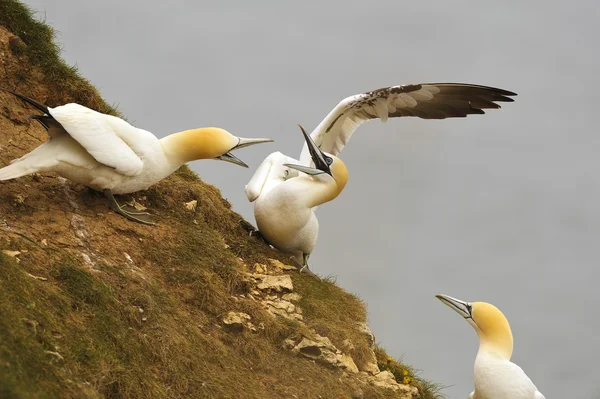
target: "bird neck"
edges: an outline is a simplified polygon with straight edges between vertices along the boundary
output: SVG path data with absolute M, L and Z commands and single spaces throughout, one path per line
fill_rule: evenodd
M 501 358 L 505 360 L 510 360 L 513 350 L 513 336 L 507 322 L 506 325 L 499 328 L 484 332 L 485 331 L 478 330 L 479 339 L 480 343 L 479 348 L 479 354 L 486 354 Z
M 235 144 L 235 140 L 232 135 L 231 143 L 223 143 L 224 139 L 220 134 L 221 129 L 208 127 L 188 130 L 172 134 L 165 137 L 160 140 L 164 153 L 170 161 L 181 164 L 200 159 L 211 159 L 223 154 L 226 150 L 223 148 L 232 148 Z
M 334 179 L 327 175 L 317 178 L 303 176 L 290 180 L 290 182 L 295 180 L 297 195 L 309 208 L 312 208 L 335 199 L 341 192 L 343 188 L 339 188 Z

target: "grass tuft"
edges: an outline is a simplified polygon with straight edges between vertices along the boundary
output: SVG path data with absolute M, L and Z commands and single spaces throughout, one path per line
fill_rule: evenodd
M 26 56 L 31 64 L 40 67 L 46 82 L 56 88 L 52 94 L 52 98 L 47 101 L 49 106 L 61 105 L 68 102 L 76 102 L 101 112 L 117 116 L 122 116 L 116 107 L 109 105 L 102 99 L 97 90 L 85 79 L 78 74 L 76 66 L 67 65 L 60 56 L 61 49 L 55 40 L 55 32 L 53 28 L 42 21 L 38 21 L 34 15 L 34 11 L 26 5 L 17 0 L 1 0 L 0 5 L 0 24 L 18 37 L 10 40 L 10 48 L 15 56 Z M 26 81 L 27 75 L 19 76 L 17 82 Z
M 416 387 L 419 393 L 419 399 L 442 399 L 445 397 L 441 392 L 444 387 L 441 385 L 422 378 L 419 375 L 420 371 L 409 365 L 405 364 L 400 360 L 388 356 L 384 349 L 377 345 L 375 352 L 378 365 L 381 371 L 388 371 L 393 374 L 397 382 Z

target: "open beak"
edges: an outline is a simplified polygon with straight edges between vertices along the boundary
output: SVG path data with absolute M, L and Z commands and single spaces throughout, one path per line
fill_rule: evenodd
M 306 166 L 293 164 L 284 164 L 284 166 L 292 168 L 313 176 L 325 173 L 329 174 L 331 176 L 330 166 L 331 162 L 331 158 L 326 156 L 319 148 L 310 136 L 301 125 L 298 125 L 302 131 L 312 159 L 315 166 L 314 168 Z M 329 163 L 327 162 L 328 157 L 330 161 Z
M 443 303 L 448 306 L 461 315 L 464 319 L 472 319 L 472 306 L 470 303 L 456 299 L 446 295 L 439 294 L 435 296 Z
M 228 152 L 224 154 L 215 158 L 215 159 L 232 163 L 243 167 L 248 168 L 248 165 L 235 156 L 229 152 Z
M 248 165 L 232 154 L 231 155 L 231 151 L 257 144 L 271 142 L 275 140 L 264 138 L 238 138 L 238 143 L 228 152 L 222 155 L 215 158 L 216 159 L 232 163 L 243 167 L 248 168 Z

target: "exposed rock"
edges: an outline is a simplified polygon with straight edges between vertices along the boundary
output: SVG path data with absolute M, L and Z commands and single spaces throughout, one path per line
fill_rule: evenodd
M 259 263 L 255 263 L 255 272 L 260 274 L 264 274 L 267 273 L 267 266 Z
M 291 277 L 288 275 L 280 275 L 274 276 L 266 275 L 262 280 L 257 286 L 258 289 L 263 290 L 273 290 L 277 292 L 288 291 L 293 291 L 293 285 Z
M 284 264 L 278 260 L 274 259 L 269 259 L 269 260 L 271 263 L 276 269 L 288 271 L 295 270 L 297 270 L 298 269 L 294 266 L 292 266 Z
M 391 390 L 395 392 L 401 392 L 409 398 L 414 398 L 418 397 L 418 388 L 408 385 L 400 384 L 396 381 L 394 376 L 391 372 L 387 371 L 383 371 L 375 375 L 368 377 L 368 382 L 372 385 L 379 388 L 387 389 Z
M 248 321 L 252 319 L 248 314 L 240 312 L 236 312 L 230 311 L 222 320 L 226 328 L 228 328 L 230 331 L 239 332 L 243 331 L 244 327 L 246 327 L 256 332 L 256 328 Z M 249 324 L 253 326 L 250 328 Z
M 298 354 L 321 363 L 342 369 L 353 374 L 358 373 L 358 369 L 352 358 L 348 355 L 342 353 L 339 349 L 334 346 L 328 337 L 323 337 L 316 333 L 310 338 L 303 336 L 297 344 L 295 340 L 289 339 L 284 340 L 284 345 L 294 353 Z
M 347 339 L 342 342 L 342 349 L 344 349 L 346 351 L 350 351 L 354 349 L 355 347 L 352 342 L 348 339 Z
M 291 292 L 293 293 L 288 293 L 283 295 L 282 298 L 283 300 L 296 302 L 300 301 L 302 297 L 300 294 L 295 293 Z
M 261 302 L 267 311 L 274 315 L 283 317 L 288 319 L 301 321 L 303 320 L 303 316 L 295 312 L 297 309 L 295 305 L 290 302 L 284 301 L 274 297 L 274 300 L 266 300 Z
M 366 323 L 358 323 L 358 327 L 360 332 L 364 333 L 367 337 L 369 345 L 371 349 L 374 349 L 375 343 L 376 342 L 375 337 L 372 331 Z
M 188 210 L 191 211 L 195 211 L 197 206 L 197 200 L 191 200 L 193 201 L 185 202 L 183 203 L 184 207 Z
M 364 371 L 371 375 L 374 375 L 380 373 L 380 370 L 377 364 L 376 360 L 374 361 L 369 361 L 365 362 L 361 368 L 361 371 Z M 373 358 L 375 358 L 374 354 L 373 353 Z
M 347 371 L 355 374 L 359 372 L 358 368 L 350 355 L 344 354 L 342 352 L 340 360 L 341 366 L 339 366 Z

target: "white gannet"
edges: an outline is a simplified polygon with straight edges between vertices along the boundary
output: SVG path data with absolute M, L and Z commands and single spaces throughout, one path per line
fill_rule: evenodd
M 254 211 L 258 231 L 267 242 L 280 250 L 290 253 L 294 262 L 303 270 L 309 272 L 308 259 L 316 243 L 318 232 L 318 222 L 314 212 L 317 206 L 334 199 L 342 192 L 348 178 L 348 172 L 343 162 L 335 156 L 341 152 L 353 133 L 362 122 L 379 118 L 384 122 L 391 117 L 414 116 L 426 119 L 441 119 L 466 116 L 470 114 L 484 114 L 484 109 L 496 109 L 501 107 L 495 102 L 510 102 L 515 93 L 497 88 L 467 84 L 443 83 L 426 83 L 387 87 L 349 97 L 341 101 L 314 130 L 309 137 L 301 126 L 306 142 L 298 161 L 279 152 L 271 153 L 259 167 L 244 190 L 250 202 L 255 202 Z
M 274 141 L 266 138 L 239 138 L 220 128 L 210 127 L 192 129 L 169 135 L 159 140 L 154 134 L 136 127 L 117 117 L 101 113 L 75 103 L 50 108 L 22 95 L 5 89 L 0 89 L 21 99 L 41 111 L 43 115 L 32 115 L 47 131 L 50 139 L 29 153 L 13 161 L 7 166 L 0 169 L 0 181 L 12 179 L 38 172 L 54 172 L 70 180 L 103 192 L 110 202 L 110 207 L 116 212 L 132 220 L 147 224 L 154 224 L 148 213 L 138 211 L 134 208 L 117 202 L 112 194 L 124 194 L 144 190 L 171 174 L 188 161 L 203 159 L 216 159 L 233 163 L 245 167 L 249 167 L 229 152 L 251 145 Z
M 481 302 L 468 303 L 445 295 L 435 295 L 438 299 L 461 315 L 476 331 L 479 337 L 480 344 L 474 367 L 474 380 L 475 390 L 469 395 L 468 399 L 545 399 L 544 395 L 538 391 L 533 383 L 520 367 L 510 361 L 513 350 L 513 338 L 509 323 L 503 313 L 497 308 L 489 303 Z

